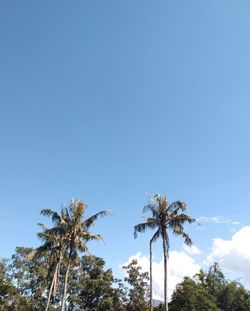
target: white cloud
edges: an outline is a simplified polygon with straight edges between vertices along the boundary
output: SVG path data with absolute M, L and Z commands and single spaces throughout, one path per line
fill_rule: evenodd
M 250 245 L 249 241 L 250 233 L 250 226 L 245 226 L 238 231 L 233 235 L 231 240 L 225 240 L 221 238 L 215 238 L 213 241 L 212 250 L 210 254 L 207 259 L 207 262 L 210 264 L 216 261 L 223 268 L 238 276 L 244 276 L 245 280 L 250 284 Z
M 240 222 L 238 221 L 233 220 L 225 218 L 226 217 L 218 216 L 207 217 L 205 216 L 201 216 L 197 218 L 197 221 L 200 223 L 208 223 L 221 224 L 236 225 L 240 225 Z
M 186 253 L 188 253 L 190 255 L 198 255 L 202 253 L 200 249 L 194 245 L 188 246 L 185 244 L 183 244 L 183 247 Z
M 218 237 L 218 238 L 213 239 L 212 247 L 210 252 L 206 259 L 205 264 L 211 265 L 215 262 L 218 262 L 222 270 L 226 270 L 226 277 L 232 277 L 235 279 L 239 280 L 248 287 L 250 286 L 250 245 L 249 241 L 250 237 L 250 226 L 243 227 L 233 234 L 231 239 L 227 240 Z M 178 283 L 182 281 L 183 277 L 187 276 L 191 277 L 199 271 L 201 267 L 193 257 L 196 255 L 202 254 L 201 250 L 194 246 L 190 247 L 183 245 L 183 251 L 172 251 L 169 253 L 168 268 L 168 296 L 170 300 L 173 291 Z M 164 275 L 163 258 L 159 261 L 153 260 L 153 297 L 156 299 L 163 299 L 163 285 Z M 135 259 L 137 259 L 138 263 L 142 266 L 143 271 L 149 271 L 149 256 L 144 256 L 139 252 L 135 255 L 130 257 L 125 265 Z
M 173 291 L 178 283 L 181 282 L 184 276 L 192 276 L 200 270 L 200 266 L 196 263 L 193 258 L 183 251 L 179 252 L 175 251 L 171 251 L 169 254 L 168 267 L 168 298 L 170 299 Z M 158 261 L 153 260 L 153 266 L 152 264 L 153 274 L 153 297 L 156 299 L 163 299 L 163 291 L 164 285 L 163 287 L 164 277 L 164 261 L 162 257 L 162 260 Z M 143 271 L 149 272 L 149 257 L 144 256 L 139 252 L 135 255 L 130 257 L 125 265 L 135 259 L 137 260 L 139 265 L 142 266 Z

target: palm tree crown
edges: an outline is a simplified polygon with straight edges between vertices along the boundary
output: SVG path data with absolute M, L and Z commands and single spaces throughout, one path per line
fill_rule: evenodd
M 170 204 L 167 199 L 166 195 L 160 196 L 162 195 L 157 194 L 153 197 L 149 198 L 150 202 L 144 207 L 143 212 L 149 211 L 153 214 L 151 217 L 145 217 L 145 222 L 139 224 L 134 227 L 134 234 L 136 238 L 138 232 L 142 233 L 149 229 L 157 229 L 152 238 L 152 242 L 156 241 L 160 237 L 166 239 L 167 255 L 169 251 L 169 238 L 168 231 L 170 230 L 175 235 L 179 235 L 183 237 L 186 244 L 191 246 L 192 241 L 188 234 L 184 230 L 184 224 L 187 223 L 191 224 L 197 220 L 184 213 L 187 208 L 185 203 L 181 201 L 176 201 Z
M 84 220 L 84 216 L 87 206 L 85 202 L 79 200 L 71 199 L 70 206 L 68 207 L 63 207 L 60 214 L 50 209 L 45 209 L 41 211 L 41 214 L 45 216 L 50 216 L 55 227 L 46 230 L 46 235 L 56 236 L 60 237 L 62 242 L 65 246 L 65 249 L 71 257 L 77 256 L 78 251 L 87 253 L 89 252 L 86 243 L 91 240 L 102 240 L 101 235 L 89 232 L 89 228 L 94 224 L 98 217 L 102 217 L 107 215 L 110 211 L 102 211 Z

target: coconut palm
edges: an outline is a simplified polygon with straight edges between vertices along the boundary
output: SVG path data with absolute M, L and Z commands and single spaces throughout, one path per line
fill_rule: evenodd
M 51 229 L 51 234 L 57 234 L 62 240 L 65 246 L 65 250 L 64 257 L 67 257 L 67 262 L 65 275 L 64 284 L 63 296 L 61 306 L 61 311 L 65 311 L 65 306 L 67 293 L 68 281 L 69 273 L 72 262 L 77 256 L 79 252 L 89 253 L 86 243 L 91 240 L 102 240 L 102 237 L 98 234 L 96 234 L 89 232 L 89 228 L 93 225 L 98 218 L 107 215 L 109 211 L 102 211 L 90 217 L 85 220 L 83 219 L 85 211 L 87 207 L 86 203 L 79 200 L 72 199 L 68 208 L 66 207 L 62 208 L 60 219 L 60 224 L 59 219 L 56 214 L 52 210 L 48 209 L 42 211 L 43 215 L 51 216 L 56 226 Z
M 65 249 L 65 245 L 64 240 L 62 237 L 57 234 L 53 234 L 53 230 L 52 229 L 52 233 L 50 229 L 46 229 L 42 232 L 38 233 L 38 237 L 41 239 L 46 240 L 44 244 L 38 248 L 38 252 L 47 252 L 49 255 L 50 259 L 49 266 L 49 270 L 52 270 L 53 276 L 50 286 L 48 296 L 47 303 L 45 311 L 47 311 L 48 310 L 51 298 L 55 299 L 57 292 L 59 281 L 61 263 L 63 259 Z
M 42 227 L 42 231 L 37 234 L 38 238 L 43 241 L 43 244 L 30 253 L 28 257 L 28 260 L 42 256 L 46 256 L 48 260 L 48 278 L 53 273 L 53 276 L 50 284 L 46 307 L 45 311 L 47 311 L 52 297 L 55 298 L 57 291 L 60 272 L 60 268 L 64 253 L 65 248 L 65 244 L 63 238 L 59 235 L 57 229 L 57 233 L 53 232 L 53 228 L 49 229 L 43 224 L 39 223 L 38 225 Z M 52 217 L 53 221 L 59 226 L 63 221 L 60 215 L 53 211 Z M 45 214 L 42 210 L 40 214 Z
M 170 204 L 167 199 L 166 195 L 162 195 L 156 194 L 155 196 L 149 198 L 149 203 L 144 207 L 143 212 L 150 211 L 153 215 L 150 217 L 145 217 L 145 222 L 139 224 L 134 227 L 134 233 L 136 238 L 138 232 L 144 232 L 148 229 L 154 229 L 156 230 L 153 236 L 150 241 L 150 295 L 151 311 L 152 309 L 152 243 L 161 237 L 163 245 L 164 265 L 164 294 L 165 310 L 168 311 L 167 292 L 167 261 L 169 253 L 169 230 L 175 235 L 183 237 L 185 244 L 190 245 L 193 243 L 189 236 L 184 230 L 184 225 L 186 222 L 191 224 L 195 222 L 196 220 L 183 212 L 187 209 L 185 203 L 181 201 L 176 201 Z

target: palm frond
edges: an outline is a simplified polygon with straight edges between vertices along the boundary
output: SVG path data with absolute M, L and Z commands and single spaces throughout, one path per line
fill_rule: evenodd
M 192 241 L 188 234 L 184 231 L 182 230 L 174 229 L 173 232 L 175 235 L 179 235 L 183 237 L 184 239 L 185 244 L 189 246 L 193 245 L 192 244 Z
M 70 217 L 68 208 L 64 206 L 63 205 L 61 212 L 62 217 L 62 221 L 67 223 L 68 222 L 70 221 Z
M 93 233 L 91 233 L 87 231 L 86 232 L 82 232 L 80 236 L 83 240 L 87 242 L 92 240 L 103 241 L 103 239 L 101 235 Z
M 78 247 L 78 249 L 82 252 L 83 252 L 88 255 L 90 255 L 89 249 L 88 248 L 86 244 L 82 242 L 81 241 Z
M 101 211 L 92 216 L 88 218 L 84 221 L 83 221 L 82 225 L 83 223 L 82 227 L 86 227 L 87 228 L 94 224 L 94 223 L 99 217 L 103 217 L 109 215 L 111 212 L 108 210 L 104 211 Z
M 174 202 L 170 204 L 168 209 L 169 209 L 170 212 L 175 212 L 176 214 L 180 211 L 179 210 L 183 211 L 187 209 L 186 204 L 185 202 L 177 200 L 177 201 Z
M 50 243 L 52 245 L 63 243 L 63 242 L 66 238 L 66 233 L 64 229 L 60 227 L 53 227 L 51 228 L 46 230 L 42 232 L 38 232 L 37 235 L 40 240 L 46 243 Z
M 147 216 L 145 217 L 144 218 L 145 223 L 148 223 L 148 225 L 150 229 L 154 229 L 159 226 L 159 223 L 158 218 L 148 217 Z
M 145 205 L 143 209 L 143 213 L 147 213 L 145 212 L 150 211 L 155 218 L 159 216 L 159 210 L 157 204 L 153 204 L 152 203 Z
M 44 232 L 38 232 L 37 235 L 40 240 L 45 241 L 48 239 L 48 235 Z
M 42 209 L 40 213 L 45 216 L 50 216 L 52 220 L 52 222 L 56 224 L 60 224 L 62 219 L 60 215 L 56 212 L 50 209 Z
M 196 219 L 188 215 L 183 213 L 181 214 L 175 215 L 173 212 L 173 215 L 171 215 L 170 223 L 174 224 L 172 225 L 183 224 L 187 222 L 187 223 L 191 224 L 197 221 L 196 220 Z
M 32 250 L 26 257 L 26 260 L 29 261 L 33 260 L 34 256 L 35 258 L 36 253 L 36 249 Z
M 44 244 L 40 246 L 35 249 L 34 249 L 27 255 L 26 259 L 29 261 L 33 260 L 34 258 L 38 258 L 44 254 L 45 253 L 51 250 L 51 243 L 49 242 L 45 242 Z
M 36 224 L 41 227 L 43 230 L 44 231 L 48 230 L 48 228 L 45 224 L 41 223 Z
M 45 243 L 37 248 L 36 248 L 35 252 L 36 250 L 36 254 L 41 255 L 42 253 L 50 251 L 52 247 L 52 243 L 50 242 L 45 242 Z
M 134 238 L 137 238 L 137 233 L 142 233 L 146 231 L 148 229 L 154 229 L 156 227 L 156 223 L 151 222 L 147 221 L 148 222 L 141 223 L 135 226 L 134 227 Z
M 160 227 L 154 234 L 150 241 L 153 242 L 155 242 L 161 235 Z

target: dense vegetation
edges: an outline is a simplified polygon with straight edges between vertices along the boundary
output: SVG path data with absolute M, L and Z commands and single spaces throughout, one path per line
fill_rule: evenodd
M 147 273 L 143 272 L 137 262 L 133 261 L 123 268 L 127 272 L 125 278 L 121 280 L 115 278 L 111 269 L 105 269 L 105 263 L 103 259 L 92 255 L 90 256 L 83 256 L 73 263 L 69 276 L 67 301 L 69 310 L 104 311 L 148 311 L 150 307 L 149 302 L 149 277 Z M 45 310 L 47 302 L 48 288 L 51 281 L 50 270 L 46 258 L 42 257 L 27 261 L 27 255 L 33 250 L 29 248 L 19 247 L 11 258 L 0 262 L 0 311 L 32 311 Z M 176 287 L 169 305 L 169 311 L 250 311 L 250 294 L 239 282 L 227 280 L 216 263 L 207 272 L 201 271 L 192 278 L 186 278 Z M 60 285 L 57 291 L 57 295 L 53 297 L 48 310 L 60 310 L 60 302 L 63 296 L 64 287 Z M 164 311 L 164 306 L 154 307 L 154 311 Z M 66 264 L 63 264 L 62 275 L 66 272 Z
M 219 268 L 218 264 L 216 263 L 212 266 L 211 266 L 208 272 L 201 271 L 192 278 L 186 278 L 179 284 L 178 284 L 176 289 L 172 296 L 172 300 L 170 304 L 170 310 L 175 311 L 179 310 L 186 311 L 200 310 L 209 311 L 245 311 L 250 310 L 250 293 L 239 283 L 235 281 L 228 281 Z
M 106 311 L 104 310 L 117 311 L 140 311 L 147 310 L 148 304 L 148 276 L 135 261 L 122 268 L 126 271 L 126 276 L 123 281 L 115 278 L 111 269 L 105 269 L 105 263 L 103 259 L 92 255 L 79 257 L 72 265 L 68 281 L 67 310 Z M 33 250 L 30 248 L 18 247 L 14 255 L 8 260 L 2 260 L 0 263 L 0 310 L 19 311 L 25 310 L 34 311 L 43 310 L 46 308 L 48 296 L 48 289 L 52 278 L 49 263 L 44 256 L 28 261 L 27 256 Z M 64 292 L 64 286 L 59 284 L 56 294 L 52 298 L 48 310 L 60 310 L 60 303 L 63 298 Z M 66 274 L 67 262 L 62 263 L 62 275 Z
M 37 249 L 18 247 L 11 258 L 0 260 L 0 311 L 61 311 L 79 310 L 92 311 L 146 311 L 153 310 L 152 301 L 152 268 L 149 275 L 144 272 L 135 260 L 122 268 L 126 271 L 123 280 L 115 278 L 111 269 L 106 269 L 104 260 L 89 253 L 88 243 L 94 240 L 99 240 L 103 238 L 98 234 L 90 232 L 90 228 L 99 217 L 108 216 L 108 211 L 102 211 L 86 219 L 85 212 L 87 206 L 84 202 L 71 200 L 69 207 L 63 207 L 60 213 L 47 209 L 41 211 L 42 215 L 50 217 L 54 226 L 50 228 L 43 224 L 39 224 L 43 230 L 37 234 L 42 243 Z M 250 311 L 250 294 L 242 285 L 235 281 L 228 281 L 220 270 L 219 266 L 215 263 L 207 272 L 201 271 L 192 278 L 186 277 L 176 288 L 168 305 L 164 304 L 154 307 L 154 311 Z M 186 207 L 185 203 L 179 201 L 169 204 L 165 196 L 156 195 L 144 209 L 152 212 L 152 217 L 146 217 L 146 222 L 135 226 L 135 233 L 142 232 L 147 228 L 156 230 L 149 244 L 161 237 L 163 241 L 164 257 L 168 257 L 169 242 L 168 229 L 172 230 L 174 234 L 181 235 L 189 245 L 192 241 L 182 227 L 185 222 L 193 223 L 194 219 L 184 213 Z M 163 286 L 166 299 L 166 273 Z

